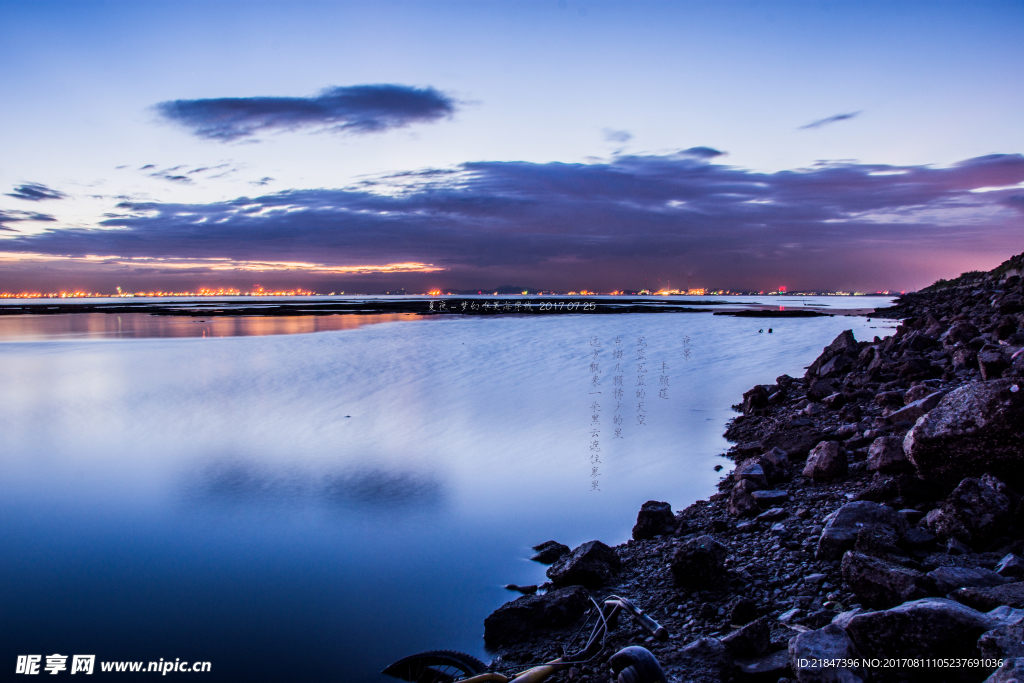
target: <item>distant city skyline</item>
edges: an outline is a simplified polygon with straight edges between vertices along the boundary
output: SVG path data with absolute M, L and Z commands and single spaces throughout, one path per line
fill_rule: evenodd
M 516 2 L 245 3 L 0 2 L 0 72 L 9 91 L 0 118 L 0 292 L 254 290 L 421 292 L 513 285 L 548 291 L 603 291 L 703 287 L 709 290 L 911 291 L 969 270 L 988 270 L 1024 248 L 1024 45 L 1024 5 L 1018 2 L 935 3 L 835 2 Z

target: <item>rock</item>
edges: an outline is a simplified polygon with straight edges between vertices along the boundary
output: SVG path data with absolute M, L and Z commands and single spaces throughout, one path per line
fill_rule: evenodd
M 848 663 L 860 659 L 860 655 L 854 643 L 843 629 L 833 624 L 829 624 L 823 628 L 803 633 L 790 640 L 788 650 L 790 667 L 799 683 L 858 683 L 864 680 L 866 676 L 863 669 L 828 666 L 818 664 L 824 661 L 831 663 Z
M 984 633 L 999 625 L 998 620 L 951 600 L 940 598 L 926 598 L 905 603 L 887 610 L 857 614 L 849 620 L 846 630 L 858 650 L 874 658 L 969 658 L 977 656 L 977 640 Z M 943 675 L 957 676 L 966 673 L 969 680 L 977 680 L 978 669 L 943 669 Z M 888 670 L 893 675 L 914 675 L 909 671 Z
M 841 388 L 840 382 L 833 377 L 828 379 L 819 379 L 812 382 L 806 391 L 807 399 L 811 401 L 819 401 L 829 395 L 833 394 Z
M 751 493 L 751 495 L 757 504 L 762 508 L 767 508 L 787 502 L 789 499 L 789 495 L 786 491 L 772 490 L 758 490 Z
M 702 638 L 687 645 L 675 653 L 669 653 L 663 657 L 659 655 L 663 662 L 671 664 L 664 669 L 670 680 L 675 676 L 684 675 L 687 683 L 719 683 L 730 679 L 734 666 L 734 660 L 727 647 L 716 638 Z
M 1024 679 L 1024 656 L 1006 660 L 999 669 L 986 679 L 984 683 L 1021 683 Z
M 762 454 L 756 461 L 762 466 L 769 484 L 785 481 L 789 479 L 790 462 L 786 452 L 779 448 L 775 448 Z
M 834 441 L 822 441 L 810 453 L 803 471 L 803 475 L 818 481 L 834 479 L 846 475 L 848 466 L 846 456 L 839 444 Z
M 932 550 L 936 546 L 937 537 L 928 530 L 912 527 L 904 535 L 902 541 L 904 545 L 912 551 L 922 551 L 927 552 Z
M 845 440 L 856 436 L 859 432 L 857 424 L 850 423 L 848 424 L 843 424 L 836 432 L 836 437 L 842 440 Z
M 755 658 L 736 660 L 736 666 L 744 681 L 750 681 L 750 683 L 775 683 L 791 672 L 789 661 L 789 650 L 783 649 L 770 654 Z
M 955 538 L 969 545 L 984 544 L 1004 535 L 1012 519 L 1014 505 L 1013 494 L 1003 482 L 988 474 L 978 478 L 965 478 L 940 506 L 939 511 L 930 521 L 930 525 L 939 537 L 944 539 Z
M 1009 553 L 1001 559 L 995 569 L 996 573 L 1004 577 L 1014 580 L 1019 580 L 1024 579 L 1024 559 L 1014 553 Z
M 743 413 L 748 415 L 753 413 L 755 410 L 766 407 L 768 404 L 769 395 L 765 387 L 758 385 L 743 394 L 742 409 Z
M 1002 585 L 1008 581 L 993 571 L 981 568 L 955 567 L 940 567 L 926 574 L 931 578 L 935 585 L 936 592 L 942 596 L 964 587 L 988 587 Z
M 619 571 L 621 564 L 616 552 L 600 541 L 592 541 L 583 544 L 573 550 L 571 554 L 564 556 L 545 572 L 554 585 L 559 586 L 581 585 L 590 588 L 596 588 L 606 583 Z
M 885 559 L 902 554 L 898 544 L 900 539 L 893 528 L 885 526 L 875 525 L 862 528 L 857 533 L 854 548 L 856 552 Z
M 954 351 L 952 358 L 952 362 L 954 370 L 973 369 L 978 368 L 978 363 L 977 352 L 969 348 L 961 348 Z
M 1019 657 L 1024 657 L 1024 621 L 1019 614 L 1017 619 L 1009 621 L 983 634 L 978 641 L 981 657 L 992 659 L 1003 659 Z
M 908 405 L 929 395 L 935 391 L 932 388 L 924 384 L 919 384 L 912 387 L 903 395 L 903 404 Z
M 897 408 L 905 405 L 904 398 L 904 392 L 900 391 L 888 391 L 877 394 L 874 399 L 876 404 L 884 408 Z
M 589 605 L 586 590 L 578 586 L 552 590 L 544 595 L 530 595 L 521 597 L 500 607 L 485 619 L 485 643 L 490 647 L 515 642 L 540 632 L 560 628 L 573 623 L 581 618 Z
M 504 586 L 505 589 L 510 590 L 528 595 L 536 593 L 538 589 L 538 585 L 525 585 L 525 586 L 514 584 L 508 584 Z
M 762 443 L 765 449 L 771 449 L 777 448 L 785 452 L 790 459 L 798 459 L 803 457 L 818 443 L 825 437 L 824 433 L 812 427 L 804 426 L 778 431 L 766 437 Z
M 960 343 L 966 343 L 978 336 L 981 332 L 972 323 L 965 321 L 958 321 L 951 326 L 939 339 L 943 344 L 951 346 Z
M 688 541 L 676 550 L 671 561 L 671 568 L 676 585 L 695 589 L 712 588 L 723 584 L 727 578 L 724 564 L 727 554 L 726 547 L 712 537 L 706 535 Z
M 746 624 L 743 628 L 738 629 L 722 639 L 722 643 L 726 645 L 735 658 L 751 658 L 766 654 L 771 647 L 770 620 L 766 615 Z
M 650 539 L 655 536 L 671 532 L 675 526 L 675 519 L 669 503 L 656 501 L 647 501 L 642 506 L 638 514 L 636 525 L 632 528 L 632 537 L 637 540 Z
M 751 493 L 757 490 L 757 485 L 749 480 L 740 480 L 733 488 L 730 494 L 729 504 L 728 508 L 729 514 L 735 517 L 741 517 L 754 514 L 759 508 Z
M 894 424 L 907 421 L 913 423 L 937 406 L 946 392 L 939 391 L 930 394 L 924 398 L 917 400 L 894 412 L 888 415 L 888 420 Z
M 832 358 L 821 366 L 818 370 L 818 375 L 823 378 L 827 377 L 836 376 L 846 373 L 850 368 L 853 362 L 845 355 L 839 355 Z
M 886 608 L 930 595 L 932 587 L 930 580 L 923 573 L 884 560 L 853 551 L 849 551 L 843 556 L 842 565 L 843 578 L 864 605 L 877 608 Z
M 906 522 L 893 508 L 867 501 L 856 501 L 843 506 L 831 515 L 820 537 L 817 549 L 816 558 L 820 560 L 839 560 L 847 550 L 853 548 L 858 532 L 866 526 L 879 525 L 888 526 L 895 530 L 898 536 L 902 536 L 908 528 Z
M 1016 381 L 1009 378 L 970 383 L 951 392 L 907 433 L 903 448 L 921 476 L 952 486 L 965 477 L 976 477 L 988 471 L 1011 485 L 1020 487 L 1024 481 L 1024 395 Z
M 734 473 L 734 477 L 738 480 L 747 480 L 757 485 L 757 488 L 767 488 L 768 482 L 764 469 L 760 463 L 752 461 L 747 461 L 737 467 Z
M 958 602 L 981 611 L 988 611 L 1004 605 L 1016 608 L 1024 608 L 1024 583 L 1014 582 L 1000 586 L 990 587 L 971 587 L 958 589 L 952 593 L 952 597 Z
M 785 624 L 788 624 L 803 616 L 804 612 L 801 608 L 792 608 L 779 615 L 778 621 Z
M 1000 378 L 1003 371 L 1011 366 L 999 351 L 982 351 L 978 353 L 978 363 L 981 374 L 983 380 L 990 380 Z
M 906 457 L 903 450 L 903 441 L 899 437 L 883 436 L 875 439 L 871 444 L 868 452 L 867 467 L 868 471 L 877 471 L 888 474 L 908 473 L 914 471 L 914 466 Z
M 559 559 L 570 552 L 570 547 L 551 540 L 531 548 L 537 553 L 530 560 L 544 564 L 553 564 Z
M 946 549 L 946 553 L 951 556 L 963 556 L 973 553 L 972 549 L 967 546 L 956 538 L 951 538 L 947 540 Z
M 775 508 L 770 508 L 756 517 L 756 520 L 760 522 L 775 522 L 788 516 L 788 513 L 782 508 L 777 507 Z

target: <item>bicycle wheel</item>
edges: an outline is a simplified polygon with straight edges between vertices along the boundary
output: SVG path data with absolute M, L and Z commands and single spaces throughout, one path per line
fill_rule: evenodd
M 666 683 L 664 672 L 653 654 L 645 648 L 637 646 L 631 646 L 622 649 L 609 659 L 615 679 L 618 683 Z
M 453 651 L 429 651 L 403 658 L 384 669 L 381 673 L 412 683 L 450 683 L 486 672 L 487 666 L 475 657 L 464 653 Z

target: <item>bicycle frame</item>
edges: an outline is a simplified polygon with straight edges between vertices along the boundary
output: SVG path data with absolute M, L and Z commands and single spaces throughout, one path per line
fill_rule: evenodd
M 540 683 L 555 673 L 588 661 L 598 654 L 604 647 L 604 643 L 608 630 L 615 627 L 619 613 L 624 610 L 635 618 L 645 630 L 658 640 L 663 642 L 668 639 L 668 631 L 627 599 L 615 595 L 603 602 L 596 625 L 585 647 L 574 655 L 556 659 L 517 674 L 515 678 L 510 678 L 500 673 L 490 672 L 464 679 L 458 683 Z

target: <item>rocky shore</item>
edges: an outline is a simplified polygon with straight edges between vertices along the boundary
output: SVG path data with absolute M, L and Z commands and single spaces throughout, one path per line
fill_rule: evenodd
M 546 585 L 497 609 L 485 622 L 485 640 L 501 666 L 555 658 L 582 623 L 590 597 L 618 594 L 631 598 L 672 633 L 667 642 L 658 642 L 624 619 L 612 634 L 602 660 L 622 646 L 641 643 L 659 658 L 670 681 L 990 681 L 1024 680 L 1024 291 L 1024 253 L 988 273 L 971 273 L 900 298 L 895 306 L 874 315 L 902 320 L 892 338 L 859 341 L 845 331 L 797 378 L 785 376 L 746 392 L 726 433 L 735 469 L 721 480 L 718 493 L 674 513 L 666 502 L 650 501 L 641 509 L 630 541 L 613 549 L 596 540 L 572 550 L 551 541 L 538 547 L 538 560 L 550 564 Z M 564 673 L 552 680 L 607 681 L 608 665 L 600 659 Z

